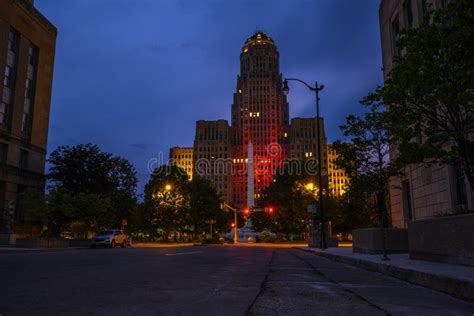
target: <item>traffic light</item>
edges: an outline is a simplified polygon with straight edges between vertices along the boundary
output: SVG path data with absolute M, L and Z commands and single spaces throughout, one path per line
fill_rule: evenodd
M 247 208 L 245 209 L 244 210 L 244 214 L 248 216 L 250 214 L 250 210 Z
M 266 207 L 265 210 L 265 212 L 269 214 L 269 215 L 273 215 L 274 214 L 274 210 L 276 210 L 272 207 Z

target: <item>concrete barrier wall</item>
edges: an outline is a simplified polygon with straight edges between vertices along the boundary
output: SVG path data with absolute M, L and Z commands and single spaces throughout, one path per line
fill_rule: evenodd
M 375 254 L 379 254 L 383 252 L 383 237 L 381 228 L 367 228 L 365 229 L 357 229 L 352 231 L 353 237 L 353 252 L 360 253 Z M 402 229 L 388 228 L 384 229 L 386 242 L 385 245 L 387 253 L 401 253 L 408 252 L 408 236 L 407 229 Z
M 69 247 L 69 240 L 65 239 L 55 238 L 20 238 L 16 240 L 16 247 L 21 248 L 64 248 Z
M 18 235 L 16 234 L 0 234 L 0 245 L 15 245 L 16 241 L 16 240 L 18 237 Z
M 409 222 L 408 233 L 410 258 L 468 265 L 474 266 L 474 213 L 464 215 L 441 217 Z
M 91 244 L 91 240 L 89 239 L 72 239 L 70 240 L 69 241 L 69 247 L 89 247 Z

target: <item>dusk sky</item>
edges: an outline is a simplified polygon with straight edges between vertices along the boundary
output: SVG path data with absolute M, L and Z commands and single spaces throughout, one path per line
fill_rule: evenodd
M 58 29 L 48 149 L 49 153 L 58 146 L 92 142 L 99 145 L 103 150 L 125 157 L 135 165 L 140 181 L 139 192 L 148 178 L 147 161 L 162 152 L 167 159 L 170 146 L 193 146 L 196 120 L 230 119 L 231 104 L 239 68 L 239 56 L 243 42 L 257 30 L 261 30 L 274 39 L 280 53 L 280 68 L 283 76 L 299 78 L 311 82 L 317 80 L 326 86 L 321 93 L 321 113 L 325 120 L 327 137 L 330 142 L 341 137 L 339 127 L 347 114 L 364 111 L 357 101 L 382 82 L 380 43 L 378 20 L 379 0 L 249 1 L 203 0 L 168 1 L 156 0 L 36 0 L 35 5 Z M 314 95 L 304 87 L 292 82 L 289 98 L 291 118 L 315 116 Z

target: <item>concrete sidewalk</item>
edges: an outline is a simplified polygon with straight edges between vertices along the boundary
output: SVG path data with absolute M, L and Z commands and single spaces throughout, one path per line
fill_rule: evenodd
M 373 255 L 353 253 L 351 248 L 347 247 L 341 248 L 329 248 L 325 250 L 305 247 L 297 247 L 297 249 L 313 253 L 317 255 L 325 257 L 334 261 L 349 264 L 366 270 L 378 272 L 398 278 L 405 281 L 434 289 L 474 303 L 474 267 L 441 263 L 410 259 L 408 254 L 389 254 L 390 261 L 381 261 L 381 255 Z

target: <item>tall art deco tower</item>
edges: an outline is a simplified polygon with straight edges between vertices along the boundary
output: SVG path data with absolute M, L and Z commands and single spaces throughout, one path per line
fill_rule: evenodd
M 257 32 L 247 39 L 240 55 L 240 74 L 237 78 L 237 84 L 232 107 L 231 135 L 233 166 L 232 184 L 233 192 L 233 202 L 240 207 L 250 206 L 247 199 L 248 181 L 252 181 L 252 174 L 249 179 L 248 169 L 253 169 L 254 197 L 259 198 L 263 189 L 269 186 L 274 174 L 288 153 L 288 136 L 289 114 L 288 104 L 282 89 L 282 76 L 279 69 L 279 53 L 273 40 L 262 32 Z M 249 143 L 253 154 L 253 168 L 249 167 Z

